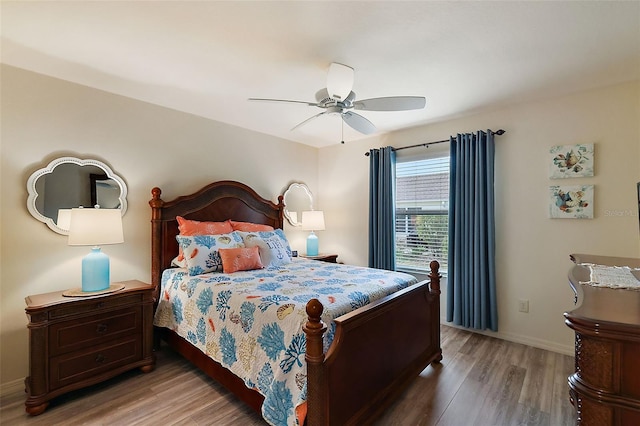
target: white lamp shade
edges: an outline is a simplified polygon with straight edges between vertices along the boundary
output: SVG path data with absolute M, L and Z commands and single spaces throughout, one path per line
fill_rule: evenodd
M 95 246 L 109 244 L 124 243 L 121 210 L 117 209 L 79 208 L 73 208 L 71 212 L 68 243 L 70 245 L 91 245 Z
M 58 212 L 57 220 L 56 221 L 56 225 L 60 228 L 65 230 L 69 230 L 70 226 L 71 209 L 59 209 Z
M 325 230 L 325 226 L 324 215 L 322 211 L 302 211 L 302 230 L 316 231 Z

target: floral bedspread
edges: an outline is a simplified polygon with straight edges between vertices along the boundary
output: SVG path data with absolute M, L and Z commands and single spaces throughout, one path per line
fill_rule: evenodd
M 283 266 L 231 274 L 217 273 L 189 276 L 186 269 L 176 268 L 165 270 L 162 277 L 161 296 L 155 316 L 154 325 L 171 329 L 244 380 L 246 385 L 259 391 L 265 398 L 262 409 L 263 418 L 271 425 L 298 425 L 306 412 L 306 367 L 304 360 L 306 341 L 302 327 L 306 320 L 305 304 L 312 298 L 320 299 L 325 308 L 322 319 L 328 326 L 324 344 L 327 349 L 333 338 L 335 327 L 332 319 L 415 283 L 416 279 L 409 274 L 295 258 L 292 263 Z

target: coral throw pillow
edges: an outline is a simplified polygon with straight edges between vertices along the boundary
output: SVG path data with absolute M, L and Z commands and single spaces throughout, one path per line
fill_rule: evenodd
M 233 230 L 237 231 L 250 232 L 273 231 L 274 229 L 272 226 L 247 222 L 239 222 L 230 220 Z
M 186 236 L 201 235 L 212 235 L 227 234 L 233 232 L 233 228 L 229 220 L 222 222 L 203 222 L 185 219 L 178 215 L 176 218 L 178 222 L 179 231 L 180 235 Z
M 231 273 L 239 271 L 246 271 L 264 268 L 259 255 L 259 247 L 252 247 L 250 248 L 222 248 L 218 250 L 222 261 L 223 269 L 223 273 Z

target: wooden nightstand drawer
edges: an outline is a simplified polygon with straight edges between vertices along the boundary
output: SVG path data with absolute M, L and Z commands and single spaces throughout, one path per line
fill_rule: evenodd
M 118 297 L 104 297 L 88 299 L 72 305 L 63 305 L 54 308 L 49 311 L 49 319 L 54 319 L 87 313 L 91 313 L 92 314 L 99 310 L 111 309 L 134 304 L 140 304 L 143 299 L 143 295 L 139 293 L 121 296 L 117 292 L 113 295 Z
M 109 342 L 89 349 L 84 351 L 75 352 L 58 356 L 51 359 L 50 372 L 50 384 L 52 390 L 79 381 L 136 361 L 142 359 L 142 350 L 140 342 L 140 337 L 135 335 L 128 338 Z
M 140 305 L 132 307 L 91 316 L 86 318 L 78 318 L 53 324 L 49 328 L 49 336 L 50 352 L 52 356 L 96 345 L 109 339 L 139 333 L 142 319 L 142 311 Z

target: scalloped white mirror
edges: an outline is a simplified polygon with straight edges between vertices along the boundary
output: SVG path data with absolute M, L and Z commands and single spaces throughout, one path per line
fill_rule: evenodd
M 285 205 L 284 214 L 290 224 L 297 227 L 301 226 L 301 219 L 302 211 L 313 210 L 313 197 L 311 192 L 305 184 L 301 183 L 292 183 L 284 193 L 283 196 L 283 201 Z
M 122 178 L 118 176 L 105 164 L 99 161 L 91 159 L 84 160 L 72 157 L 62 157 L 52 161 L 45 167 L 34 172 L 29 178 L 27 184 L 28 197 L 27 202 L 27 208 L 34 218 L 44 223 L 55 232 L 64 235 L 68 235 L 68 213 L 71 208 L 82 206 L 91 207 L 98 205 L 103 208 L 120 208 L 123 216 L 127 209 L 127 188 Z

